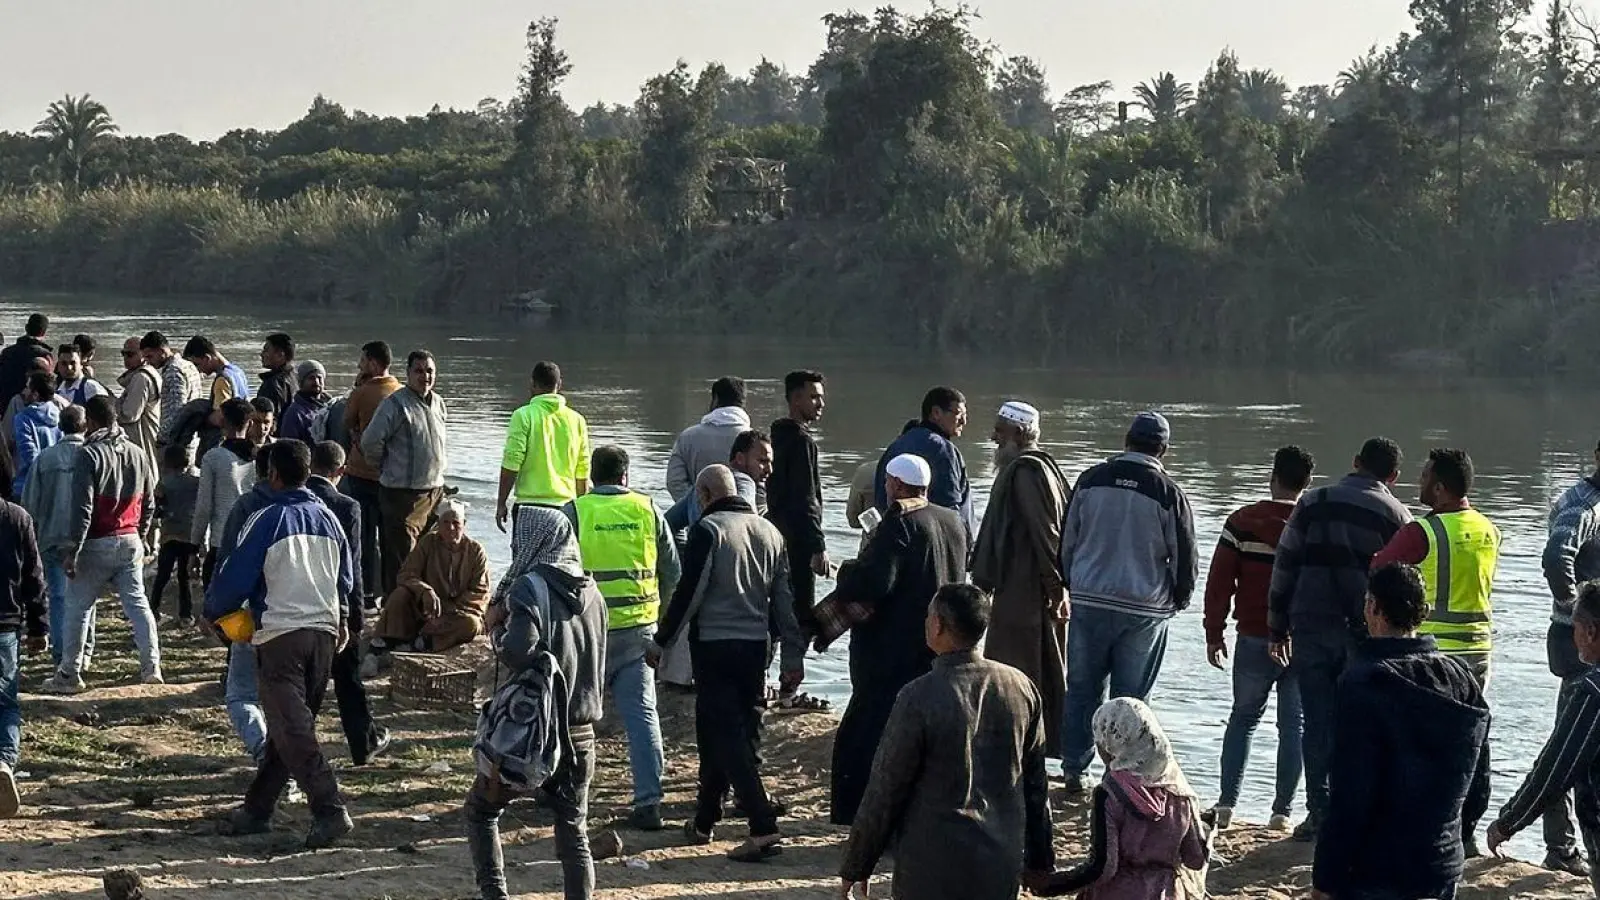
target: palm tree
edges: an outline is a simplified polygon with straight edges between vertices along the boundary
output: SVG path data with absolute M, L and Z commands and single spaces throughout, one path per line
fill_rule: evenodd
M 53 102 L 48 109 L 46 117 L 33 129 L 33 133 L 48 138 L 52 154 L 59 162 L 75 190 L 80 189 L 82 171 L 97 142 L 105 136 L 120 131 L 106 107 L 86 94 L 76 98 L 68 94 L 60 101 Z
M 1242 99 L 1250 116 L 1266 124 L 1273 124 L 1281 120 L 1289 92 L 1287 82 L 1271 70 L 1253 69 L 1245 74 L 1241 88 Z
M 1145 108 L 1156 122 L 1166 122 L 1174 119 L 1196 99 L 1192 85 L 1178 82 L 1174 74 L 1170 72 L 1165 72 L 1148 82 L 1136 86 L 1134 90 L 1137 103 Z

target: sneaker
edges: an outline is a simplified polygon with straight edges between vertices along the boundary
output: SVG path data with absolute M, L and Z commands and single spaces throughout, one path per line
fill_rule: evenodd
M 283 797 L 283 803 L 287 805 L 302 804 L 306 802 L 306 798 L 304 793 L 299 786 L 291 781 L 286 787 Z
M 193 630 L 196 625 L 196 620 L 191 616 L 181 616 L 176 621 L 177 627 L 184 630 Z
M 1309 817 L 1292 830 L 1291 840 L 1300 843 L 1312 843 L 1317 840 L 1319 825 Z
M 1286 833 L 1292 831 L 1292 823 L 1290 817 L 1286 814 L 1273 814 L 1268 823 L 1268 830 L 1273 832 Z
M 315 820 L 306 836 L 304 844 L 307 850 L 325 849 L 353 831 L 353 822 L 346 811 L 342 810 L 335 815 L 320 817 Z
M 244 836 L 268 833 L 271 829 L 270 818 L 260 818 L 243 805 L 231 811 L 219 827 L 218 832 L 225 836 Z
M 1465 859 L 1469 860 L 1483 858 L 1484 854 L 1478 842 L 1476 834 L 1469 832 L 1463 834 L 1462 840 L 1464 855 Z
M 67 675 L 59 670 L 40 684 L 39 691 L 43 693 L 65 695 L 73 695 L 81 693 L 86 690 L 86 685 L 81 676 Z
M 159 666 L 152 666 L 142 670 L 140 678 L 141 683 L 147 685 L 161 685 L 165 683 L 162 673 Z
M 1542 867 L 1548 870 L 1566 873 L 1580 877 L 1588 877 L 1590 873 L 1590 867 L 1580 851 L 1575 848 L 1568 852 L 1551 851 L 1547 854 L 1543 862 Z
M 634 808 L 628 820 L 630 827 L 638 830 L 648 832 L 657 832 L 662 830 L 664 826 L 659 804 L 650 804 Z
M 16 815 L 20 808 L 20 799 L 12 766 L 8 763 L 0 762 L 0 819 L 7 819 Z
M 1201 820 L 1217 831 L 1227 830 L 1232 824 L 1233 808 L 1229 806 L 1216 805 L 1201 814 Z
M 366 754 L 358 758 L 352 757 L 352 765 L 358 767 L 367 765 L 374 759 L 384 754 L 392 745 L 392 735 L 389 729 L 383 728 L 377 731 Z
M 1085 792 L 1085 788 L 1082 774 L 1078 773 L 1065 773 L 1064 778 L 1063 789 L 1066 794 L 1070 796 L 1082 796 Z
M 714 832 L 699 832 L 692 819 L 684 822 L 684 836 L 688 844 L 694 846 L 702 846 L 710 844 L 714 839 Z

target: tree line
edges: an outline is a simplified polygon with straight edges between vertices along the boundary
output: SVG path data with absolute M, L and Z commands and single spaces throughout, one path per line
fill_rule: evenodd
M 745 75 L 681 64 L 645 82 L 635 103 L 569 108 L 560 89 L 571 68 L 553 19 L 533 21 L 515 96 L 398 119 L 353 111 L 319 95 L 304 117 L 277 132 L 237 129 L 213 141 L 121 136 L 110 111 L 87 95 L 58 100 L 31 134 L 0 133 L 0 285 L 212 293 L 434 309 L 474 309 L 537 288 L 576 321 L 831 335 L 867 330 L 930 348 L 1024 346 L 1052 354 L 1264 359 L 1300 362 L 1388 360 L 1406 354 L 1497 369 L 1540 370 L 1591 366 L 1577 338 L 1600 321 L 1585 257 L 1600 171 L 1600 30 L 1561 0 L 1535 13 L 1529 0 L 1411 0 L 1412 30 L 1359 56 L 1329 84 L 1296 86 L 1225 51 L 1196 79 L 1165 71 L 1120 92 L 1104 81 L 1057 92 L 1035 60 L 998 54 L 976 37 L 967 8 L 827 15 L 825 48 L 802 75 L 765 60 Z M 772 195 L 757 215 L 730 214 L 719 193 Z

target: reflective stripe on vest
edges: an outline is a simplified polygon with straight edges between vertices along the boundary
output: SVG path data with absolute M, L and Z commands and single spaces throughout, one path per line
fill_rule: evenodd
M 1456 512 L 1429 515 L 1420 520 L 1428 541 L 1428 553 L 1420 566 L 1430 607 L 1429 617 L 1418 631 L 1433 636 L 1442 652 L 1460 654 L 1489 652 L 1491 645 L 1491 594 L 1501 540 L 1499 532 L 1487 518 L 1472 508 Z
M 659 616 L 660 597 L 656 572 L 657 552 L 657 513 L 649 497 L 634 492 L 619 494 L 590 493 L 576 499 L 579 544 L 584 566 L 594 579 L 608 609 L 608 627 L 614 630 L 654 624 Z

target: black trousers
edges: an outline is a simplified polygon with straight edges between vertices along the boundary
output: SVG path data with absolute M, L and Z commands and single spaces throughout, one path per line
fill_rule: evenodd
M 777 834 L 777 822 L 759 773 L 762 713 L 768 650 L 767 641 L 693 641 L 691 645 L 692 666 L 696 687 L 696 735 L 699 757 L 697 809 L 694 824 L 698 831 L 708 834 L 721 818 L 724 798 L 730 786 L 740 807 L 749 813 L 749 833 L 753 838 Z
M 270 819 L 291 776 L 305 793 L 313 815 L 319 818 L 340 814 L 345 806 L 334 774 L 322 752 L 316 736 L 315 720 L 325 697 L 336 641 L 333 635 L 306 629 L 291 631 L 255 647 L 259 696 L 269 735 L 263 759 L 245 797 L 245 806 L 256 819 Z
M 353 637 L 342 651 L 335 656 L 332 663 L 332 679 L 342 729 L 347 741 L 352 762 L 356 765 L 364 765 L 377 744 L 378 732 L 372 718 L 370 704 L 360 673 L 359 641 Z
M 811 554 L 801 551 L 797 551 L 792 543 L 788 545 L 789 577 L 794 598 L 795 612 L 798 620 L 803 628 L 809 628 L 814 621 L 812 612 L 816 599 L 816 587 L 817 577 L 811 567 Z
M 361 512 L 361 532 L 359 539 L 361 549 L 363 588 L 367 597 L 382 597 L 382 559 L 380 549 L 380 533 L 382 526 L 382 517 L 378 499 L 380 487 L 378 482 L 347 475 L 341 480 L 340 491 L 358 502 Z
M 153 612 L 159 614 L 165 589 L 176 573 L 179 597 L 178 604 L 178 616 L 183 617 L 192 617 L 192 606 L 190 570 L 191 561 L 198 550 L 194 545 L 185 541 L 167 541 L 161 545 L 158 553 L 157 570 L 149 601 Z

